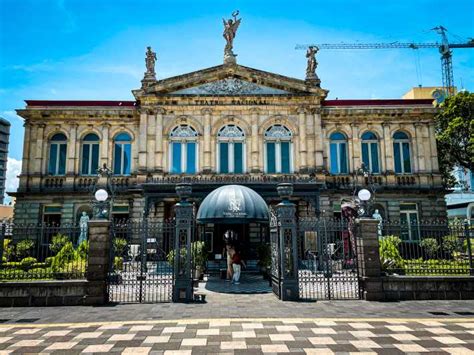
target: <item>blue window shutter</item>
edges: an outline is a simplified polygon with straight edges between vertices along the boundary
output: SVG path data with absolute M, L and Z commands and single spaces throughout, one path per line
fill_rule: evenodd
M 121 175 L 121 171 L 122 163 L 121 165 L 122 151 L 122 146 L 123 145 L 115 143 L 114 156 L 114 174 L 119 175 Z
M 333 174 L 339 174 L 340 172 L 338 166 L 338 160 L 337 147 L 337 143 L 331 143 L 330 146 L 330 173 Z
M 290 171 L 290 143 L 288 142 L 282 142 L 280 143 L 281 147 L 281 172 L 284 173 L 289 173 Z
M 396 142 L 393 143 L 394 154 L 395 172 L 396 173 L 402 173 L 401 156 L 400 148 L 400 144 Z
M 220 144 L 219 142 L 220 154 L 219 160 L 220 168 L 220 172 L 223 173 L 228 173 L 229 171 L 228 151 L 228 143 L 225 143 L 221 142 Z
M 93 144 L 92 147 L 92 155 L 91 160 L 92 158 L 91 167 L 91 171 L 88 173 L 91 174 L 96 174 L 99 166 L 99 144 Z
M 129 175 L 131 172 L 131 144 L 123 144 L 124 153 L 123 170 L 123 175 Z
M 275 143 L 271 142 L 267 142 L 269 143 L 266 143 L 267 150 L 266 148 L 267 158 L 267 169 L 268 173 L 276 173 L 276 169 L 275 150 Z
M 403 162 L 404 172 L 407 173 L 411 173 L 411 168 L 410 151 L 409 144 L 408 142 L 404 142 L 403 144 L 402 142 L 403 150 Z
M 172 167 L 171 172 L 176 174 L 177 173 L 181 173 L 181 143 L 177 142 L 173 142 L 172 145 Z
M 371 158 L 372 162 L 371 171 L 373 173 L 379 173 L 380 171 L 379 167 L 378 150 L 378 144 L 376 143 L 372 143 L 370 144 L 371 152 Z
M 369 157 L 369 143 L 362 143 L 362 160 L 365 166 L 369 169 L 371 169 L 371 167 L 369 163 L 370 162 Z
M 339 151 L 340 157 L 340 166 L 341 170 L 340 173 L 344 174 L 348 173 L 347 151 L 346 143 L 339 143 L 339 145 L 340 153 Z
M 67 145 L 65 144 L 60 144 L 59 149 L 60 149 L 59 154 L 59 159 L 58 174 L 60 175 L 64 175 L 66 171 L 66 163 L 67 149 Z
M 234 173 L 243 173 L 243 144 L 241 143 L 234 143 Z
M 89 168 L 89 164 L 90 150 L 89 152 L 90 145 L 88 144 L 84 144 L 82 147 L 82 167 L 81 172 L 83 175 L 87 175 L 90 174 Z
M 49 174 L 56 175 L 57 157 L 57 153 L 58 145 L 56 144 L 51 144 L 50 147 L 49 166 L 48 170 Z
M 195 174 L 196 172 L 196 143 L 194 142 L 188 142 L 187 145 L 187 154 L 186 169 L 186 173 L 189 174 Z

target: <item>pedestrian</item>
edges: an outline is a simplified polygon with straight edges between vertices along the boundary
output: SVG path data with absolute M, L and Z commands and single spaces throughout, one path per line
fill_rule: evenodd
M 241 273 L 241 268 L 246 266 L 244 262 L 241 258 L 240 252 L 236 251 L 235 251 L 233 256 L 232 259 L 233 277 L 232 282 L 234 284 L 239 284 L 240 277 Z
M 230 281 L 229 282 L 233 279 L 233 269 L 232 260 L 235 253 L 235 250 L 233 246 L 229 243 L 226 245 L 224 252 L 225 251 L 227 263 L 227 276 L 226 281 Z

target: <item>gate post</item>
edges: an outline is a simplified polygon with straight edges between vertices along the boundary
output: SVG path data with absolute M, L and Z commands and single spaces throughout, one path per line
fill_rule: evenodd
M 355 220 L 356 226 L 358 257 L 359 277 L 363 292 L 363 299 L 373 301 L 383 300 L 384 296 L 383 291 L 381 275 L 382 271 L 379 252 L 379 247 L 378 230 L 379 220 L 370 218 L 360 218 Z
M 87 291 L 87 297 L 85 301 L 86 305 L 104 305 L 107 301 L 107 275 L 109 270 L 110 256 L 110 249 L 111 245 L 110 240 L 110 221 L 105 219 L 101 220 L 96 219 L 88 221 L 89 231 L 89 247 L 87 269 L 87 278 L 88 282 Z
M 174 271 L 175 279 L 173 287 L 173 302 L 190 302 L 193 298 L 193 288 L 191 270 L 191 240 L 193 216 L 193 205 L 186 199 L 191 195 L 192 189 L 191 184 L 176 184 L 176 194 L 180 197 L 180 201 L 175 205 L 176 223 L 176 229 L 174 247 L 175 256 L 174 259 Z
M 280 299 L 284 301 L 294 301 L 299 299 L 298 266 L 297 235 L 296 230 L 296 210 L 295 206 L 289 199 L 293 193 L 293 185 L 289 183 L 282 183 L 277 186 L 278 193 L 282 201 L 276 206 L 277 218 L 279 227 L 278 232 L 278 238 L 280 257 L 280 263 L 279 267 L 280 271 Z

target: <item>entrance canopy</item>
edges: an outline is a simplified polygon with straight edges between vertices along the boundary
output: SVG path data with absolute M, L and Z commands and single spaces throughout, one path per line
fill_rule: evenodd
M 198 223 L 208 223 L 241 224 L 252 222 L 268 223 L 269 217 L 268 206 L 262 197 L 253 190 L 247 187 L 239 185 L 225 185 L 214 190 L 204 199 L 197 213 L 197 219 Z

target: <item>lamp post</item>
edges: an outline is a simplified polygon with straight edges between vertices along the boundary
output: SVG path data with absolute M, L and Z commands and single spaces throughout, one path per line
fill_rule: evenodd
M 111 178 L 113 174 L 111 169 L 104 164 L 102 167 L 97 170 L 98 176 L 98 180 L 96 185 L 93 185 L 93 196 L 92 200 L 93 212 L 95 218 L 100 219 L 110 219 L 111 215 L 111 210 L 113 205 L 114 195 L 114 188 L 111 182 Z M 100 187 L 97 189 L 95 188 Z
M 373 202 L 375 194 L 376 187 L 373 179 L 373 175 L 364 163 L 362 163 L 360 168 L 356 170 L 356 174 L 354 178 L 353 195 L 353 201 L 357 207 L 358 215 L 362 217 L 370 217 L 370 207 L 370 202 Z M 359 174 L 363 176 L 365 180 L 365 185 L 368 187 L 359 189 L 358 184 L 358 178 Z

